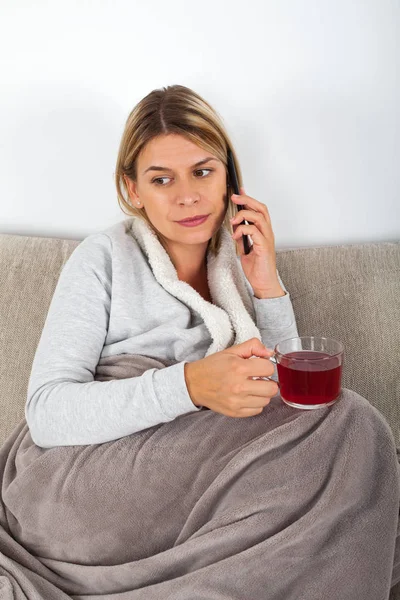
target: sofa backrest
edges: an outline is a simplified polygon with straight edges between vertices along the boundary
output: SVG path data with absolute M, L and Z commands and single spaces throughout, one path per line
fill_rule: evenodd
M 400 353 L 399 333 L 400 313 L 400 243 L 382 242 L 375 243 L 282 250 L 277 250 L 277 268 L 284 284 L 291 296 L 300 335 L 316 335 L 334 338 L 343 342 L 345 347 L 342 384 L 368 399 L 384 416 L 392 428 L 396 444 L 400 446 L 400 380 L 399 375 Z M 0 234 L 0 445 L 24 416 L 27 388 L 32 362 L 60 272 L 72 251 L 81 241 L 72 240 Z

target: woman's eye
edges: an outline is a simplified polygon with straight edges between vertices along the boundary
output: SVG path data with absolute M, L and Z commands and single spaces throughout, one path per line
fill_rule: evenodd
M 211 172 L 213 169 L 200 169 L 195 171 L 197 174 L 198 172 L 207 171 Z
M 152 180 L 152 184 L 153 183 L 157 185 L 164 185 L 158 183 L 159 181 L 165 179 L 169 179 L 166 177 L 162 177 L 160 178 L 156 178 Z
M 160 177 L 152 180 L 152 184 L 153 183 L 157 185 L 162 186 L 165 185 L 161 183 L 157 183 L 165 179 L 170 179 L 167 177 Z M 197 173 L 205 171 L 211 172 L 214 170 L 212 169 L 199 169 L 193 172 L 196 173 Z M 203 178 L 205 177 L 201 177 L 199 178 Z

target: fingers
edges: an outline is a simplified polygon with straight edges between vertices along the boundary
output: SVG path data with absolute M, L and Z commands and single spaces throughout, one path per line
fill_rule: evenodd
M 249 396 L 267 397 L 270 398 L 275 396 L 279 391 L 279 387 L 278 383 L 272 380 L 257 379 L 261 377 L 271 377 L 275 372 L 275 366 L 269 359 L 253 357 L 250 361 L 246 361 L 246 368 L 247 380 L 243 385 L 243 392 Z
M 242 239 L 241 236 L 244 235 L 250 235 L 255 243 L 258 243 L 261 247 L 263 243 L 267 236 L 267 232 L 263 230 L 265 228 L 260 228 L 253 224 L 249 225 L 239 225 L 235 230 L 231 237 L 236 240 L 237 239 Z
M 261 400 L 260 397 L 251 397 L 250 395 L 249 399 L 250 401 L 248 406 L 242 407 L 234 411 L 232 411 L 230 416 L 235 417 L 248 417 L 257 415 L 262 413 L 263 409 L 270 403 L 271 398 L 265 398 Z
M 235 414 L 231 416 L 234 418 L 241 418 L 250 417 L 258 415 L 262 413 L 264 407 L 260 407 L 262 408 L 251 408 L 241 409 Z
M 269 216 L 259 212 L 248 210 L 240 210 L 234 217 L 230 219 L 232 226 L 240 223 L 245 220 L 250 223 L 259 224 L 265 223 L 269 221 Z
M 249 404 L 249 399 L 256 397 L 260 402 L 260 397 L 269 399 L 273 397 L 279 393 L 279 387 L 278 383 L 272 380 L 262 380 L 264 379 L 255 380 L 249 379 L 245 386 L 243 388 L 245 394 L 247 391 L 247 395 L 245 398 L 245 406 L 257 406 L 257 404 Z
M 271 225 L 269 217 L 267 218 L 263 215 L 254 211 L 242 210 L 231 220 L 232 227 L 235 235 L 236 233 L 244 234 L 248 234 L 253 235 L 254 230 L 260 231 L 266 237 L 271 229 Z M 245 231 L 241 231 L 243 227 L 251 227 L 252 230 Z M 245 219 L 250 225 L 242 224 L 242 223 Z
M 244 367 L 244 372 L 247 377 L 269 377 L 274 374 L 275 370 L 274 364 L 269 359 L 269 357 L 263 358 L 256 357 L 252 357 L 251 360 L 246 361 Z
M 239 205 L 243 205 L 247 207 L 247 209 L 252 209 L 250 210 L 241 211 L 237 214 L 241 214 L 244 212 L 252 213 L 253 217 L 257 213 L 261 213 L 267 221 L 270 220 L 269 212 L 265 204 L 262 203 L 247 195 L 243 194 L 238 196 L 234 194 L 231 197 L 233 202 Z M 253 220 L 250 216 L 249 220 Z

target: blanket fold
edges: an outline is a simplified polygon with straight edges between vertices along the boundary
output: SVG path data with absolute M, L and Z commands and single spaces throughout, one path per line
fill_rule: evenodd
M 303 599 L 380 600 L 389 597 L 398 523 L 400 492 L 398 462 L 393 435 L 385 419 L 365 398 L 345 388 L 333 406 L 312 411 L 296 410 L 275 397 L 259 416 L 234 419 L 211 411 L 193 412 L 117 440 L 98 445 L 40 448 L 34 444 L 24 419 L 0 449 L 1 500 L 0 505 L 0 600 L 151 600 L 155 599 L 194 600 L 296 600 Z M 97 378 L 104 380 L 128 377 L 142 369 L 137 356 L 123 355 L 103 360 Z

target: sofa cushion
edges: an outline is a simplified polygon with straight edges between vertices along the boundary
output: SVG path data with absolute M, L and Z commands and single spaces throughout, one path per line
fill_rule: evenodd
M 399 333 L 400 313 L 400 242 L 382 242 L 348 245 L 342 245 L 277 251 L 277 266 L 284 283 L 290 292 L 298 327 L 299 335 L 319 335 L 343 341 L 345 347 L 342 386 L 354 390 L 367 399 L 383 414 L 391 426 L 397 447 L 400 445 L 400 380 L 399 375 L 400 353 Z

